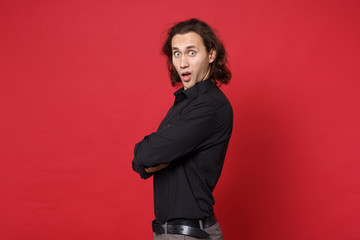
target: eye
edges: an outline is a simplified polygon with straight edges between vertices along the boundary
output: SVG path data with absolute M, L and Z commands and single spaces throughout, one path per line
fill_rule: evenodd
M 179 57 L 181 55 L 180 52 L 174 52 L 174 56 L 177 57 Z
M 195 56 L 196 54 L 196 52 L 194 51 L 189 51 L 189 55 L 191 56 Z

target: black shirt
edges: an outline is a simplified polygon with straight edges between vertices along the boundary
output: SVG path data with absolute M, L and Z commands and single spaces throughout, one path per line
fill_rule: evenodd
M 167 167 L 153 174 L 155 214 L 157 220 L 163 222 L 177 218 L 200 219 L 213 215 L 214 198 L 212 193 L 220 176 L 232 129 L 233 121 L 233 112 L 229 101 L 219 88 L 213 85 L 209 80 L 205 80 L 186 90 L 182 88 L 175 92 L 175 102 L 161 123 L 157 131 L 147 136 L 140 142 L 135 145 L 133 168 L 144 179 L 152 175 L 145 172 L 143 168 L 155 166 L 162 163 L 171 163 Z

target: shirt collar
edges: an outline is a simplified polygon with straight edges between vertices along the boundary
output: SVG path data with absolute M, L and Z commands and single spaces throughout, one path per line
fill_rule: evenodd
M 199 82 L 192 87 L 186 90 L 185 91 L 183 87 L 175 92 L 174 93 L 175 97 L 175 101 L 174 104 L 176 104 L 181 101 L 187 98 L 191 99 L 192 98 L 196 97 L 200 94 L 207 92 L 211 87 L 215 87 L 209 79 L 206 79 L 206 80 Z

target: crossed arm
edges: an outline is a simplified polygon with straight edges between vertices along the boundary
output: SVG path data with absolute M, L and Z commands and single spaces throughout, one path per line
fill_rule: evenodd
M 136 144 L 134 152 L 133 169 L 140 174 L 141 177 L 145 179 L 153 175 L 152 174 L 165 168 L 173 161 L 193 151 L 213 133 L 216 123 L 216 110 L 210 103 L 200 103 L 195 105 L 185 113 L 183 113 L 182 117 L 176 121 L 174 121 L 166 127 L 155 132 L 147 136 L 140 142 Z

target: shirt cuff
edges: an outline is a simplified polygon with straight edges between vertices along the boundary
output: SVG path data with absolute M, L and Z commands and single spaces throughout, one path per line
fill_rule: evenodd
M 142 179 L 146 179 L 152 176 L 154 174 L 152 173 L 148 173 L 146 172 L 144 167 L 138 164 L 133 161 L 132 162 L 132 167 L 135 172 L 139 173 L 139 174 Z

